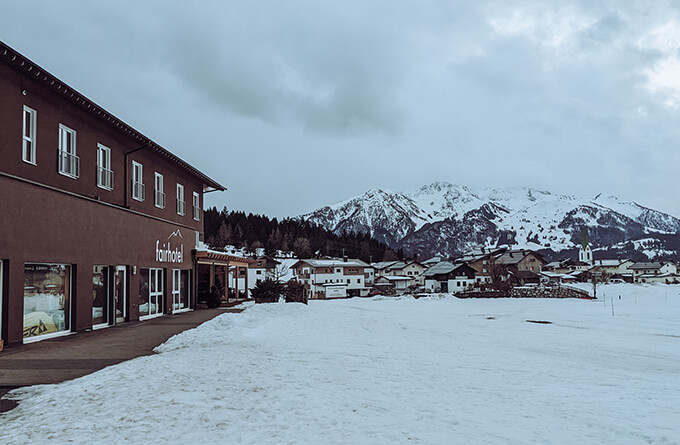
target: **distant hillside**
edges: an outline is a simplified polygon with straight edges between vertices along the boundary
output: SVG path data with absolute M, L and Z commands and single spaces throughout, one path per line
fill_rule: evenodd
M 204 211 L 204 230 L 206 243 L 214 249 L 221 249 L 228 245 L 251 252 L 263 247 L 265 254 L 272 255 L 279 251 L 292 252 L 299 258 L 306 258 L 322 256 L 342 257 L 343 254 L 349 257 L 362 259 L 367 262 L 388 259 L 403 259 L 403 253 L 398 248 L 395 252 L 386 244 L 373 239 L 369 233 L 335 233 L 313 223 L 289 218 L 279 221 L 275 218 L 271 219 L 266 216 L 225 210 L 219 211 L 214 207 Z

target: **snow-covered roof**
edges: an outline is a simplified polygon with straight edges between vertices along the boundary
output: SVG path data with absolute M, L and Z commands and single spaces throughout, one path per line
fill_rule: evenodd
M 447 261 L 442 261 L 432 266 L 426 270 L 423 274 L 425 276 L 432 276 L 440 274 L 446 274 L 454 270 L 459 266 Z
M 385 279 L 389 281 L 408 281 L 412 280 L 413 277 L 401 276 L 381 276 L 383 277 L 379 277 L 379 279 Z
M 426 270 L 422 275 L 426 277 L 431 277 L 437 275 L 447 274 L 461 268 L 473 269 L 468 265 L 460 263 L 455 263 L 444 261 L 432 266 Z
M 662 264 L 658 262 L 638 262 L 629 267 L 629 269 L 634 269 L 638 270 L 643 269 L 660 269 L 662 266 Z
M 435 264 L 442 261 L 442 258 L 439 256 L 435 256 L 422 262 L 423 265 Z
M 612 259 L 597 259 L 599 260 L 594 260 L 594 266 L 611 267 L 617 267 L 619 266 L 627 260 Z
M 495 264 L 511 265 L 519 263 L 523 259 L 530 254 L 533 254 L 540 258 L 540 256 L 533 251 L 529 250 L 514 250 L 505 252 L 495 260 Z
M 398 262 L 396 261 L 385 261 L 381 262 L 371 263 L 371 265 L 374 269 L 378 270 L 382 270 L 388 268 L 394 264 Z
M 345 261 L 346 260 L 340 259 L 304 259 L 297 261 L 306 263 L 313 267 L 317 268 L 332 267 L 364 267 L 365 263 L 361 261 L 349 259 Z

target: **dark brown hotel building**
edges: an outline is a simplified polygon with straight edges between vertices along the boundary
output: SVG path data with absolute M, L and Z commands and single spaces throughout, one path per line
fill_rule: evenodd
M 126 124 L 0 41 L 0 333 L 5 345 L 14 345 L 192 309 L 196 303 L 196 249 L 203 230 L 203 191 L 225 189 L 224 187 Z

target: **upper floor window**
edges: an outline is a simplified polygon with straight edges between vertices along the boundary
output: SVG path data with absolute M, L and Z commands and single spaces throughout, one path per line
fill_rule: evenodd
M 178 183 L 177 186 L 177 214 L 182 216 L 185 215 L 186 211 L 186 204 L 184 200 L 184 187 L 183 185 Z
M 59 173 L 74 178 L 74 179 L 79 177 L 79 159 L 76 155 L 76 131 L 62 124 L 59 124 L 59 161 L 58 163 Z
M 193 192 L 193 219 L 197 221 L 201 220 L 200 219 L 200 214 L 201 210 L 200 205 L 200 198 L 198 192 Z
M 155 172 L 155 192 L 154 203 L 156 207 L 161 208 L 165 208 L 166 198 L 165 200 L 164 185 L 164 180 L 163 176 L 157 172 Z
M 108 190 L 113 190 L 114 176 L 111 166 L 111 152 L 109 148 L 101 144 L 97 144 L 97 183 L 98 187 Z
M 34 110 L 24 105 L 23 110 L 23 132 L 22 155 L 23 161 L 36 165 L 36 150 L 35 146 L 36 142 L 37 120 L 37 112 Z
M 139 201 L 144 201 L 145 197 L 145 188 L 143 182 L 143 165 L 135 161 L 132 161 L 133 172 L 132 179 L 132 198 Z

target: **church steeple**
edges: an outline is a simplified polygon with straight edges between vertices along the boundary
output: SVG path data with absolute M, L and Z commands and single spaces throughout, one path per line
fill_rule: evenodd
M 582 227 L 581 233 L 582 237 L 582 241 L 581 245 L 584 250 L 589 245 L 588 241 L 587 230 L 586 231 L 585 227 Z
M 593 256 L 591 248 L 589 244 L 588 238 L 587 231 L 585 227 L 583 227 L 581 232 L 582 238 L 581 246 L 579 250 L 579 261 L 591 265 L 593 264 Z

